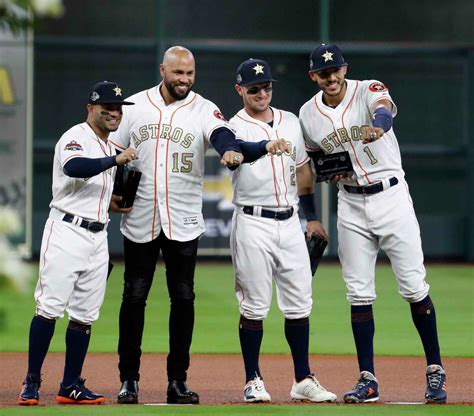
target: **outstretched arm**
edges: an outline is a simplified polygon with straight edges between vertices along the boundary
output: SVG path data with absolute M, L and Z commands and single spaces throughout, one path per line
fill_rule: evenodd
M 128 148 L 116 156 L 112 156 L 100 158 L 96 158 L 76 157 L 68 161 L 63 168 L 64 173 L 68 176 L 78 178 L 90 178 L 116 165 L 122 165 L 138 158 L 136 149 Z

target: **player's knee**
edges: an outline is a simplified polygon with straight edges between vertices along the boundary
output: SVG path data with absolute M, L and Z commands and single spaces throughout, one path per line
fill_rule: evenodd
M 143 277 L 131 279 L 126 279 L 124 283 L 123 300 L 125 302 L 135 304 L 146 304 L 147 297 L 151 286 L 151 279 Z
M 418 316 L 422 316 L 429 315 L 434 312 L 435 309 L 432 301 L 429 295 L 419 301 L 410 303 L 410 307 L 413 315 Z
M 259 308 L 261 309 L 249 310 L 245 309 L 241 309 L 240 314 L 241 312 L 241 316 L 249 320 L 256 321 L 260 321 L 264 320 L 267 316 L 269 311 L 269 308 Z
M 289 318 L 285 316 L 285 327 L 299 327 L 309 325 L 309 316 L 302 317 L 298 318 Z
M 427 297 L 429 292 L 429 287 L 426 283 L 423 287 L 418 290 L 409 291 L 405 289 L 400 289 L 400 294 L 404 300 L 411 304 L 416 303 L 421 301 Z
M 44 312 L 37 312 L 35 315 L 35 317 L 45 322 L 50 324 L 54 324 L 56 322 L 57 318 L 58 317 L 51 317 L 45 316 Z
M 88 335 L 91 333 L 91 324 L 83 323 L 77 321 L 71 320 L 69 320 L 68 327 L 69 330 L 73 330 L 78 332 L 82 332 Z
M 374 303 L 376 299 L 376 295 L 375 294 L 371 295 L 362 295 L 350 293 L 347 293 L 346 297 L 349 303 L 354 306 L 370 305 Z
M 172 302 L 181 301 L 194 301 L 195 297 L 194 289 L 192 284 L 185 282 L 180 282 L 172 287 L 170 290 L 170 298 Z
M 41 318 L 45 320 L 57 320 L 63 317 L 64 313 L 65 305 L 51 306 L 41 304 L 37 303 L 36 307 L 36 311 L 35 314 Z
M 311 306 L 308 311 L 308 309 L 307 309 L 295 311 L 296 310 L 288 311 L 283 311 L 283 315 L 284 315 L 286 321 L 297 321 L 306 319 L 309 317 L 311 310 Z
M 242 330 L 259 331 L 263 330 L 263 320 L 259 320 L 249 319 L 241 315 L 240 317 L 239 324 L 239 328 Z

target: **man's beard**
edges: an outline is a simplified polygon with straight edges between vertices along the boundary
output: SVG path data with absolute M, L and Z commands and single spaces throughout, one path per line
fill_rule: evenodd
M 164 84 L 167 90 L 172 97 L 176 100 L 181 100 L 186 98 L 190 92 L 192 88 L 192 85 L 190 86 L 184 94 L 180 94 L 174 89 L 172 85 L 166 82 L 164 82 Z

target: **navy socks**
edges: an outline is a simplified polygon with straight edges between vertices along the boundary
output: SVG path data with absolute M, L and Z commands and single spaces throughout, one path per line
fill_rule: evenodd
M 250 320 L 242 316 L 241 315 L 239 323 L 239 336 L 244 363 L 246 376 L 246 382 L 247 382 L 256 376 L 262 377 L 259 369 L 259 356 L 261 344 L 263 336 L 263 321 L 259 320 Z
M 290 320 L 285 318 L 285 336 L 291 350 L 294 364 L 295 376 L 296 382 L 299 382 L 311 374 L 309 363 L 309 319 L 307 316 L 306 318 Z
M 42 365 L 49 348 L 50 342 L 53 336 L 56 321 L 36 315 L 33 318 L 30 325 L 29 340 L 28 365 L 28 373 L 36 376 L 40 379 Z
M 66 343 L 66 353 L 64 375 L 62 384 L 65 386 L 71 385 L 81 374 L 83 365 L 87 351 L 91 334 L 91 325 L 84 325 L 70 320 L 69 322 L 65 337 Z
M 427 365 L 436 364 L 441 365 L 440 349 L 439 346 L 436 321 L 436 315 L 434 306 L 429 296 L 420 301 L 410 304 L 411 312 L 413 321 L 417 329 L 423 345 L 427 362 Z
M 374 368 L 374 363 L 373 340 L 375 331 L 375 327 L 373 314 L 372 305 L 360 305 L 362 306 L 351 305 L 351 322 L 353 334 L 357 352 L 359 367 L 360 371 L 368 371 L 375 375 Z

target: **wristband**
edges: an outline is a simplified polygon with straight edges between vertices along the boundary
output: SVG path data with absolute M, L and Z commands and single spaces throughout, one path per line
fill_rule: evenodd
M 374 121 L 373 122 L 373 127 L 377 127 L 381 128 L 386 132 L 390 130 L 392 126 L 393 117 L 391 111 L 390 111 L 385 107 L 380 107 L 375 110 L 375 112 L 373 116 Z
M 299 197 L 299 204 L 302 210 L 307 221 L 317 221 L 318 217 L 316 212 L 316 208 L 314 198 L 314 193 L 309 193 L 311 194 L 307 194 L 301 195 Z

